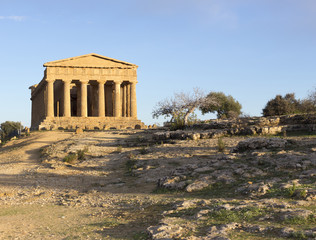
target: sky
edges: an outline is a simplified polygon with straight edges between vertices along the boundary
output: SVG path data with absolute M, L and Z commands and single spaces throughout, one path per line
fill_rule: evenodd
M 297 98 L 305 98 L 316 86 L 316 0 L 123 0 L 56 0 L 52 1 L 32 0 L 0 0 L 0 123 L 6 121 L 21 121 L 23 125 L 30 126 L 31 116 L 30 86 L 39 82 L 43 77 L 44 63 L 51 61 L 93 53 L 133 63 L 139 66 L 137 90 L 138 116 L 145 124 L 162 123 L 165 118 L 153 119 L 152 112 L 157 102 L 172 96 L 177 92 L 191 92 L 196 86 L 206 92 L 219 91 L 232 96 L 241 103 L 243 113 L 252 116 L 260 116 L 266 103 L 278 94 L 295 93 Z M 202 118 L 214 118 L 214 115 L 206 115 Z

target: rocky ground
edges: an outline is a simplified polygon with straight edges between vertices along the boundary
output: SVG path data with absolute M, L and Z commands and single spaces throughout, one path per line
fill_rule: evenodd
M 7 239 L 202 239 L 316 239 L 316 136 L 260 137 L 228 137 L 205 139 L 192 137 L 181 140 L 169 139 L 165 141 L 158 138 L 155 130 L 136 131 L 132 130 L 113 131 L 102 132 L 86 132 L 79 134 L 58 131 L 50 132 L 33 132 L 31 136 L 9 142 L 0 149 L 0 239 Z

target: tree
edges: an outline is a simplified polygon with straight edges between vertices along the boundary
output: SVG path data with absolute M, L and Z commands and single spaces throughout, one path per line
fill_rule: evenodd
M 312 104 L 313 104 L 315 108 L 316 106 L 316 88 L 315 86 L 314 90 L 312 90 L 309 94 L 307 98 L 307 101 L 308 99 L 311 103 Z
M 17 136 L 19 135 L 20 131 L 22 128 L 22 126 L 20 122 L 7 121 L 3 123 L 1 123 L 0 128 L 0 135 L 2 140 L 6 140 L 12 137 Z
M 293 93 L 289 93 L 282 97 L 281 95 L 277 95 L 274 99 L 269 100 L 268 102 L 263 110 L 263 116 L 273 116 L 284 115 L 302 113 L 307 113 L 312 112 L 316 110 L 316 106 L 312 99 L 312 95 L 311 94 L 309 98 L 301 100 L 295 98 L 295 94 Z
M 186 93 L 182 92 L 174 94 L 174 97 L 165 99 L 157 103 L 157 104 L 152 113 L 153 118 L 157 118 L 160 116 L 171 117 L 171 122 L 181 122 L 187 126 L 190 115 L 192 115 L 197 108 L 209 101 L 213 101 L 210 99 L 206 99 L 204 92 L 198 88 L 194 88 L 193 93 Z
M 201 105 L 200 108 L 203 114 L 208 113 L 212 113 L 217 112 L 217 117 L 220 118 L 233 118 L 238 117 L 241 113 L 241 108 L 242 108 L 241 104 L 237 101 L 230 95 L 226 96 L 223 92 L 210 92 L 206 97 L 206 99 L 205 104 Z

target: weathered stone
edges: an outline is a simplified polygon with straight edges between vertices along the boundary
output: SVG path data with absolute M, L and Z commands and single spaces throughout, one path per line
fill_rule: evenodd
M 186 179 L 186 177 L 184 176 L 178 177 L 180 176 L 177 176 L 173 177 L 165 177 L 158 179 L 158 187 L 169 189 L 175 189 L 173 190 L 182 189 L 187 185 L 185 181 L 181 181 Z
M 183 233 L 183 229 L 180 225 L 176 224 L 173 223 L 173 219 L 171 218 L 166 218 L 168 219 L 163 219 L 159 224 L 158 226 L 152 226 L 148 228 L 147 227 L 147 232 L 148 232 L 152 240 L 171 240 L 177 238 L 179 238 Z
M 186 187 L 186 191 L 189 192 L 199 191 L 209 186 L 210 183 L 206 181 L 204 181 L 198 180 L 190 184 Z
M 81 128 L 77 128 L 76 130 L 76 134 L 79 134 L 83 133 L 83 129 Z
M 145 128 L 144 124 L 137 120 L 137 105 L 136 100 L 137 66 L 133 64 L 117 60 L 96 54 L 89 54 L 81 56 L 50 62 L 43 64 L 46 67 L 44 79 L 38 84 L 31 86 L 32 114 L 32 129 L 54 129 L 58 128 L 69 129 L 73 129 L 79 124 L 83 126 L 85 125 L 87 130 L 102 129 L 105 124 L 116 129 L 119 129 L 131 127 L 136 129 Z M 73 99 L 75 104 L 71 103 Z M 113 99 L 112 92 L 114 93 Z
M 313 214 L 313 212 L 309 210 L 301 209 L 297 209 L 295 210 L 285 210 L 280 212 L 281 214 L 280 216 L 281 220 L 286 220 L 296 218 L 301 218 L 305 219 L 311 215 Z
M 241 152 L 249 150 L 263 149 L 264 148 L 268 149 L 279 148 L 283 148 L 286 146 L 287 142 L 287 140 L 279 138 L 249 138 L 238 143 L 238 144 L 234 150 L 234 152 Z

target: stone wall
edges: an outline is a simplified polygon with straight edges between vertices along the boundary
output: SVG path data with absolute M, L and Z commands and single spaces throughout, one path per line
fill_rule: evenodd
M 300 115 L 292 115 L 269 117 L 257 117 L 241 118 L 229 120 L 218 120 L 220 119 L 213 120 L 203 123 L 195 124 L 189 127 L 185 130 L 171 131 L 161 131 L 154 134 L 154 138 L 157 140 L 176 139 L 188 139 L 209 138 L 213 138 L 228 135 L 273 135 L 284 132 L 306 131 L 307 132 L 316 132 L 316 114 L 302 114 Z

